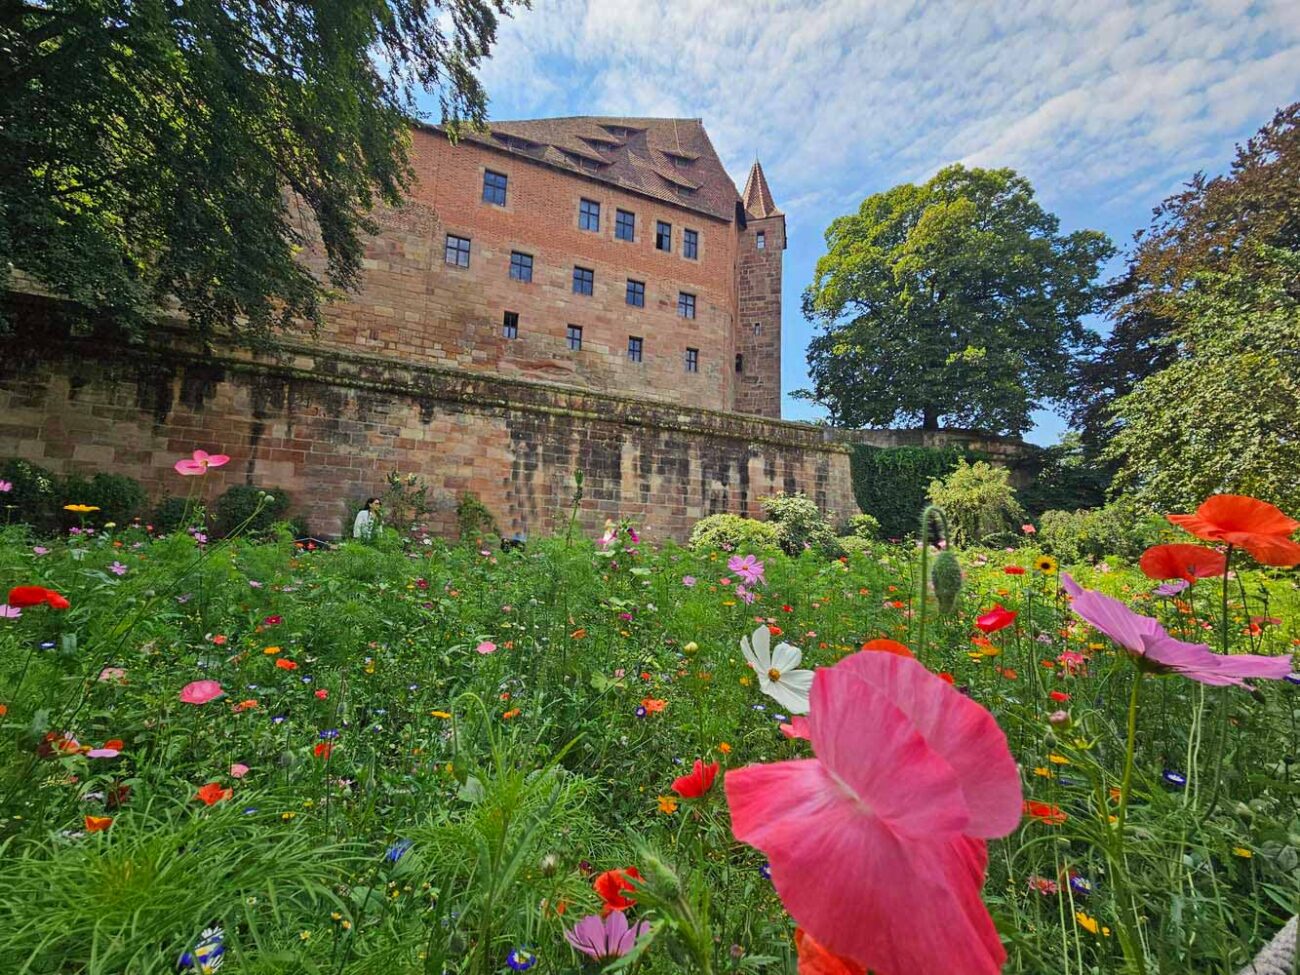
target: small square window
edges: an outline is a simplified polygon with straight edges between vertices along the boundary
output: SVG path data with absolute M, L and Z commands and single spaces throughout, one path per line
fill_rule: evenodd
M 698 248 L 699 236 L 698 232 L 694 230 L 686 229 L 683 234 L 683 257 L 694 260 L 698 259 Z
M 760 336 L 762 329 L 762 325 L 758 322 L 753 323 L 753 334 L 756 336 Z
M 598 232 L 600 228 L 600 202 L 581 198 L 580 204 L 579 225 L 582 230 Z
M 518 336 L 518 329 L 519 313 L 511 311 L 504 311 L 502 332 L 503 338 L 510 339 L 516 339 Z
M 756 238 L 756 248 L 761 250 L 766 248 L 765 231 L 757 231 Z
M 507 175 L 488 170 L 484 174 L 483 192 L 482 201 L 492 204 L 502 206 L 506 205 L 508 180 Z
M 687 348 L 685 354 L 685 371 L 689 373 L 697 373 L 699 368 L 699 350 L 694 348 Z
M 630 336 L 628 342 L 628 357 L 631 362 L 642 362 L 643 344 L 643 339 L 640 337 Z
M 616 222 L 615 235 L 617 239 L 632 242 L 635 237 L 635 215 L 631 212 L 619 209 L 616 213 Z
M 523 282 L 531 282 L 533 275 L 533 256 L 520 252 L 511 252 L 510 273 L 512 279 Z
M 626 303 L 631 306 L 640 307 L 644 307 L 645 301 L 645 283 L 629 279 L 627 283 Z
M 582 347 L 582 327 L 568 324 L 566 334 L 566 340 L 569 351 L 580 351 Z
M 672 246 L 672 228 L 670 223 L 658 221 L 656 227 L 656 249 L 663 251 L 671 252 Z
M 445 253 L 445 263 L 461 267 L 469 267 L 471 240 L 470 239 L 448 234 L 446 238 Z
M 575 267 L 573 277 L 573 292 L 589 296 L 593 294 L 594 288 L 594 270 L 579 267 Z
M 690 319 L 696 318 L 696 296 L 692 294 L 681 292 L 679 293 L 678 310 L 679 316 Z
M 743 373 L 743 354 L 737 353 L 735 356 L 735 373 Z

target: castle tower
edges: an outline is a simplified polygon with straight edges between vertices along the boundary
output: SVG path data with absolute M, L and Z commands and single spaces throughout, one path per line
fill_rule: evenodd
M 756 160 L 751 169 L 742 196 L 743 216 L 740 223 L 737 263 L 738 311 L 735 338 L 734 410 L 778 419 L 781 415 L 781 316 L 783 252 L 786 246 L 785 217 L 775 204 L 760 163 Z

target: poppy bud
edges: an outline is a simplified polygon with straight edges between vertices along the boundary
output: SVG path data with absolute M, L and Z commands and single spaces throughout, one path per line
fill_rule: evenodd
M 559 865 L 559 857 L 554 853 L 547 853 L 541 859 L 539 865 L 539 870 L 543 877 L 551 877 L 557 872 Z
M 931 572 L 931 581 L 941 611 L 946 614 L 952 613 L 956 607 L 962 584 L 962 575 L 958 561 L 952 550 L 946 549 L 938 554 Z
M 681 891 L 680 881 L 674 872 L 664 863 L 656 857 L 647 853 L 643 853 L 640 858 L 645 871 L 646 878 L 653 886 L 658 894 L 662 895 L 666 899 L 675 899 L 680 895 Z

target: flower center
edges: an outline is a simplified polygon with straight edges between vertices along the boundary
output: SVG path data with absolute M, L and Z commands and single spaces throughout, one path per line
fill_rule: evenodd
M 781 675 L 781 671 L 774 667 L 768 670 L 768 678 L 773 682 L 779 682 Z

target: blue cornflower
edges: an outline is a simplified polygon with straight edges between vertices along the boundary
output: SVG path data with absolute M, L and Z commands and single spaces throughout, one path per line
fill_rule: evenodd
M 754 704 L 751 709 L 758 711 L 766 711 L 765 705 L 761 704 Z
M 635 716 L 639 718 L 645 718 L 647 714 L 647 709 L 643 706 L 638 706 L 634 712 Z
M 329 740 L 338 739 L 340 732 L 336 729 L 327 729 L 319 732 L 318 737 L 322 740 Z
M 772 716 L 773 720 L 784 723 L 789 720 L 788 716 L 778 713 L 773 713 Z
M 271 719 L 273 724 L 277 725 L 281 724 L 287 720 L 287 715 L 277 715 Z
M 42 641 L 39 645 L 40 649 L 47 650 L 55 648 L 57 642 L 53 641 Z
M 1076 895 L 1083 897 L 1090 895 L 1093 891 L 1093 885 L 1088 879 L 1076 873 L 1072 873 L 1069 879 L 1069 883 L 1072 890 Z
M 771 868 L 769 863 L 763 863 L 758 869 L 761 877 L 766 880 L 771 880 Z
M 525 971 L 533 967 L 538 962 L 538 956 L 534 953 L 522 948 L 514 948 L 507 956 L 507 964 L 512 970 L 519 971 Z
M 388 847 L 386 854 L 386 859 L 394 863 L 398 862 L 413 846 L 413 841 L 404 838 L 398 840 Z
M 1186 776 L 1175 770 L 1167 768 L 1163 770 L 1162 776 L 1165 781 L 1177 788 L 1184 788 L 1187 782 Z

